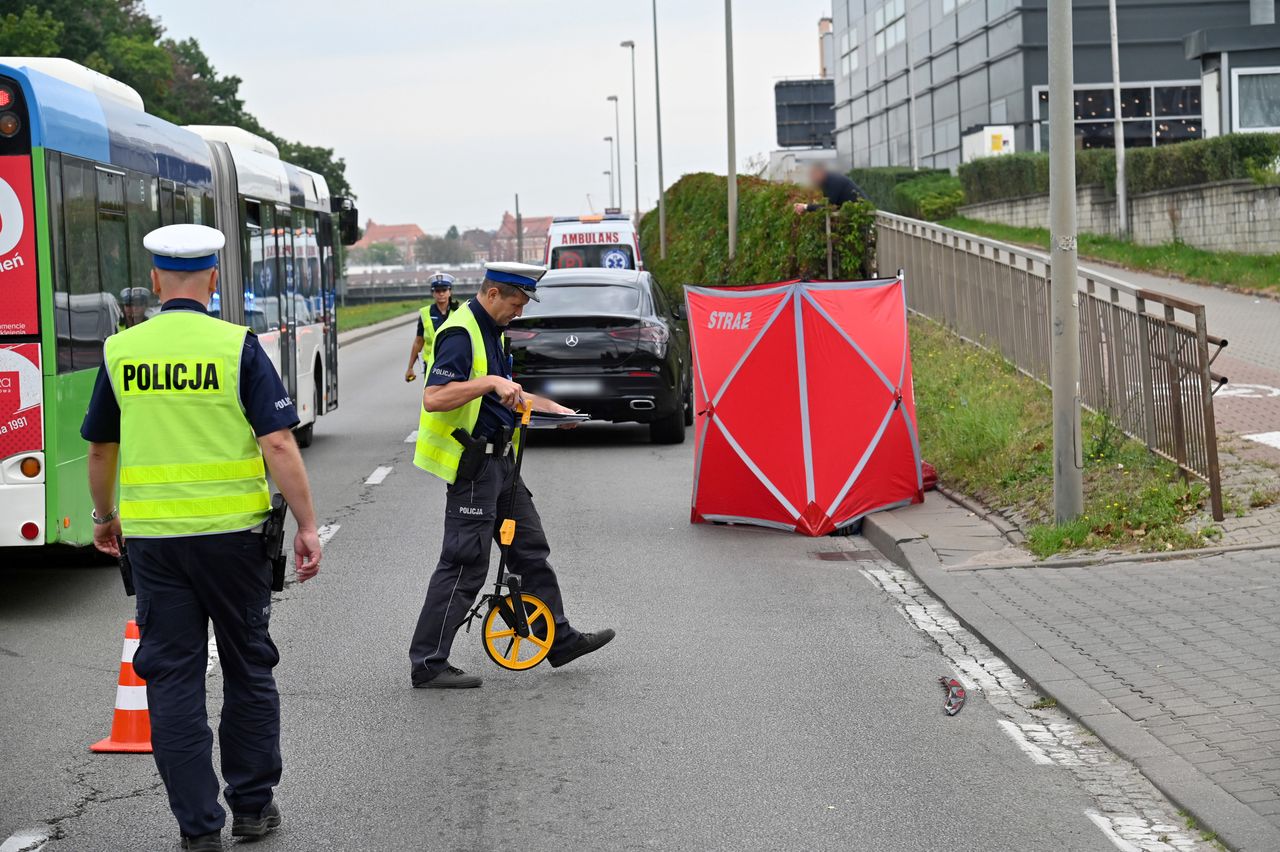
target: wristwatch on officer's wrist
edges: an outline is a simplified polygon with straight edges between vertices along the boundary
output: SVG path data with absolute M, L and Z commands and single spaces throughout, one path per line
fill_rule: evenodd
M 118 517 L 118 508 L 114 508 L 104 517 L 99 517 L 96 513 L 96 508 L 91 510 L 91 517 L 95 525 L 102 525 L 110 523 Z

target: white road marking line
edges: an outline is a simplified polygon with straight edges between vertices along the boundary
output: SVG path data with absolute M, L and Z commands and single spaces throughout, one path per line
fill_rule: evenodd
M 1095 811 L 1090 810 L 1084 813 L 1121 852 L 1142 852 L 1142 849 L 1126 840 L 1117 833 L 1110 819 Z
M 414 430 L 413 432 L 409 433 L 407 437 L 405 438 L 404 443 L 416 443 L 418 435 L 418 430 Z
M 327 524 L 320 527 L 317 532 L 320 543 L 323 548 L 334 536 L 340 529 L 340 524 Z
M 210 634 L 207 645 L 207 654 L 206 677 L 210 676 L 213 671 L 219 664 L 219 653 L 215 635 Z
M 1001 718 L 998 723 L 1019 748 L 1035 763 L 1041 765 L 1053 765 L 1054 761 L 1038 746 L 1031 742 L 1019 727 L 1012 722 Z
M 979 693 L 994 710 L 1003 730 L 1037 763 L 1047 762 L 1070 774 L 1083 791 L 1095 799 L 1095 809 L 1116 837 L 1130 845 L 1118 848 L 1157 852 L 1208 852 L 1212 848 L 1183 827 L 1174 807 L 1130 764 L 1122 760 L 1057 708 L 1038 709 L 1040 697 L 1000 657 L 968 630 L 909 573 L 887 563 L 858 571 L 891 598 L 902 617 L 933 640 L 946 660 L 966 684 L 976 684 L 976 689 L 970 688 L 970 707 Z
M 1259 433 L 1242 436 L 1248 439 L 1275 448 L 1280 449 L 1280 431 L 1274 431 L 1272 432 Z
M 369 476 L 364 483 L 366 485 L 377 485 L 383 482 L 388 475 L 392 472 L 393 468 L 390 466 L 378 466 Z
M 50 839 L 47 829 L 33 828 L 16 831 L 0 845 L 0 852 L 33 852 L 43 846 Z

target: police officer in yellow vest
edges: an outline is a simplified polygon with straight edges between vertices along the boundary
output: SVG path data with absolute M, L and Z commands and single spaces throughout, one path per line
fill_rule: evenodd
M 431 280 L 434 304 L 421 308 L 408 366 L 405 375 L 406 382 L 412 382 L 416 377 L 415 369 L 420 353 L 431 353 L 433 347 L 435 332 L 449 315 L 458 305 L 452 297 L 453 276 L 446 273 L 435 273 Z M 422 355 L 425 363 L 427 354 Z
M 212 735 L 206 721 L 207 624 L 212 620 L 223 674 L 224 698 L 219 731 L 225 798 L 232 811 L 234 837 L 261 837 L 281 824 L 272 789 L 281 778 L 279 699 L 272 671 L 280 656 L 269 634 L 271 569 L 259 529 L 269 511 L 268 469 L 299 522 L 294 548 L 300 582 L 318 572 L 321 550 L 306 472 L 290 429 L 299 422 L 292 402 L 255 336 L 245 328 L 209 316 L 205 310 L 217 286 L 217 253 L 225 237 L 214 228 L 180 223 L 150 232 L 143 241 L 155 260 L 150 282 L 163 307 L 154 317 L 106 339 L 105 357 L 81 432 L 89 444 L 89 480 L 94 505 L 95 547 L 118 556 L 117 537 L 124 536 L 133 568 L 141 642 L 134 657 L 134 670 L 146 680 L 154 756 L 182 836 L 182 849 L 210 852 L 222 849 L 221 831 L 227 816 L 218 801 L 218 780 L 211 763 Z
M 546 269 L 522 263 L 489 263 L 477 297 L 452 312 L 437 332 L 424 390 L 414 464 L 448 482 L 442 552 L 428 589 L 410 647 L 411 675 L 415 688 L 478 688 L 482 680 L 449 664 L 450 646 L 487 576 L 501 495 L 504 518 L 514 469 L 512 440 L 515 424 L 514 409 L 527 399 L 536 411 L 570 412 L 553 401 L 526 393 L 512 379 L 512 366 L 502 330 L 537 293 L 537 284 Z M 548 560 L 550 549 L 529 489 L 518 482 L 510 515 L 516 522 L 516 536 L 508 551 L 508 567 L 521 578 L 522 588 L 545 601 L 552 610 L 556 635 L 547 660 L 557 668 L 608 643 L 614 636 L 613 630 L 582 634 L 570 626 L 564 614 L 558 580 Z M 473 447 L 466 450 L 452 433 L 459 428 L 472 435 Z

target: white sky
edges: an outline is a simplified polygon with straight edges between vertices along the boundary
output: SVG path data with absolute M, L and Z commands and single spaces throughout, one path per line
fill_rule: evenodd
M 357 195 L 361 216 L 385 223 L 415 222 L 431 233 L 450 226 L 496 228 L 518 191 L 525 215 L 562 215 L 587 212 L 587 193 L 598 211 L 608 202 L 606 135 L 614 135 L 613 106 L 605 96 L 621 95 L 625 208 L 634 206 L 629 53 L 618 42 L 635 39 L 639 112 L 640 198 L 642 209 L 653 207 L 657 194 L 652 23 L 649 0 L 368 0 L 337 3 L 330 0 L 224 0 L 214 6 L 182 0 L 145 0 L 148 11 L 160 17 L 170 37 L 196 37 L 220 74 L 240 75 L 246 108 L 279 136 L 336 148 Z M 724 9 L 720 0 L 658 0 L 665 179 L 669 185 L 689 171 L 726 171 Z M 773 83 L 784 76 L 815 77 L 819 70 L 817 20 L 830 11 L 827 0 L 734 0 L 734 19 L 738 161 L 775 148 Z

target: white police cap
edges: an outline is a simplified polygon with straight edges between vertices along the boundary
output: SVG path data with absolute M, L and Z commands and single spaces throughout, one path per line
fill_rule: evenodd
M 156 268 L 165 270 L 188 271 L 208 269 L 217 265 L 217 252 L 225 246 L 225 238 L 221 231 L 208 226 L 192 224 L 174 224 L 155 229 L 144 236 L 144 246 L 153 256 L 153 261 Z
M 533 301 L 540 301 L 536 293 L 538 281 L 546 274 L 546 267 L 516 262 L 487 262 L 485 266 L 485 279 L 493 282 L 509 284 L 524 290 Z

